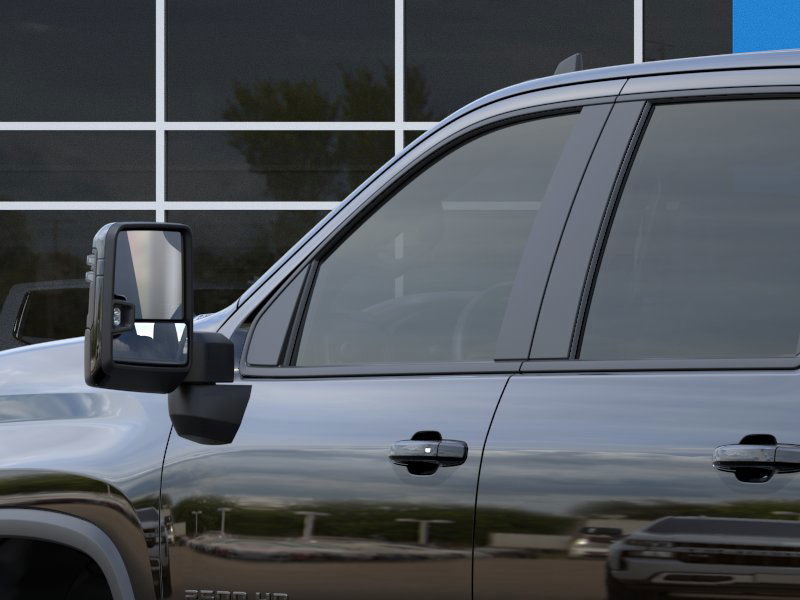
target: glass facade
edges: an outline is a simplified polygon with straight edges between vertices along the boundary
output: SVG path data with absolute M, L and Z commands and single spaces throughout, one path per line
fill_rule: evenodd
M 301 236 L 381 164 L 448 113 L 494 89 L 552 73 L 557 63 L 570 54 L 583 51 L 587 67 L 732 50 L 731 0 L 503 0 L 273 0 L 153 0 L 79 1 L 5 0 L 0 27 L 0 220 L 4 260 L 0 268 L 0 349 L 82 333 L 85 295 L 83 258 L 99 225 L 116 220 L 172 220 L 192 225 L 196 237 L 197 312 L 215 311 L 231 302 Z
M 731 53 L 733 40 L 732 15 L 733 0 L 675 0 L 644 0 L 644 59 L 649 61 L 696 56 Z
M 221 0 L 168 0 L 167 5 L 167 66 L 168 84 L 167 115 L 170 120 L 187 121 L 255 120 L 266 121 L 387 121 L 393 118 L 393 45 L 394 15 L 393 3 L 383 0 L 339 0 L 323 2 L 316 0 L 286 0 L 274 2 L 259 0 L 238 0 L 234 4 Z
M 121 202 L 147 202 L 153 198 L 155 187 L 154 172 L 155 160 L 154 134 L 146 132 L 63 131 L 0 131 L 0 201 Z
M 3 0 L 0 30 L 0 119 L 6 121 L 152 121 L 155 117 L 155 55 L 154 0 L 70 0 L 55 2 L 48 0 Z
M 203 201 L 338 202 L 393 155 L 393 138 L 391 133 L 375 131 L 336 132 L 330 131 L 231 131 L 227 132 L 170 132 L 167 136 L 167 196 L 172 201 Z

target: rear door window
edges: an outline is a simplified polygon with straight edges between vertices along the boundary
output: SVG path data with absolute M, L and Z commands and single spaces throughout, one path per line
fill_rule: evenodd
M 619 199 L 594 286 L 581 343 L 580 359 L 789 357 L 797 354 L 800 334 L 800 99 L 759 99 L 658 105 L 654 108 Z

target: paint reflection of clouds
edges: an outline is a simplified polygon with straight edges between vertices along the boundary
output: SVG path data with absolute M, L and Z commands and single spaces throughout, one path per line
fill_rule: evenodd
M 110 400 L 102 394 L 84 393 L 54 393 L 52 394 L 21 394 L 0 396 L 0 422 L 25 421 L 50 419 L 91 418 L 103 416 L 115 416 L 119 414 L 119 407 L 115 407 Z

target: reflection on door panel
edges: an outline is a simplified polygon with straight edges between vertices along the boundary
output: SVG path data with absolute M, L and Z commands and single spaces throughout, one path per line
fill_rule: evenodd
M 174 531 L 168 553 L 172 598 L 184 598 L 185 590 L 240 591 L 252 598 L 269 593 L 273 600 L 286 593 L 291 599 L 458 599 L 469 598 L 475 491 L 480 452 L 492 414 L 508 375 L 474 376 L 343 378 L 307 380 L 254 380 L 251 400 L 235 442 L 228 446 L 202 446 L 173 436 L 170 442 L 163 477 L 163 506 L 171 511 Z M 441 466 L 427 461 L 424 468 L 395 464 L 389 459 L 391 445 L 413 437 L 443 456 Z M 444 455 L 446 443 L 436 444 L 436 433 L 446 439 L 463 441 L 470 450 L 463 465 Z
M 800 441 L 800 428 L 785 416 L 796 413 L 800 375 L 794 372 L 703 373 L 571 375 L 523 375 L 513 377 L 501 401 L 487 443 L 481 475 L 476 526 L 475 597 L 574 599 L 800 597 L 800 474 L 777 474 L 764 483 L 742 483 L 734 473 L 717 471 L 711 463 L 715 447 L 737 443 L 748 434 L 770 432 L 780 444 Z

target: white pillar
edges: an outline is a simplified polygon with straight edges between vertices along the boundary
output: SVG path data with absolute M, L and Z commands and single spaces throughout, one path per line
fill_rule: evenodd
M 304 521 L 302 539 L 307 541 L 312 539 L 313 535 L 316 518 L 319 517 L 329 516 L 329 513 L 309 511 L 295 511 L 294 514 L 300 515 L 304 516 Z

